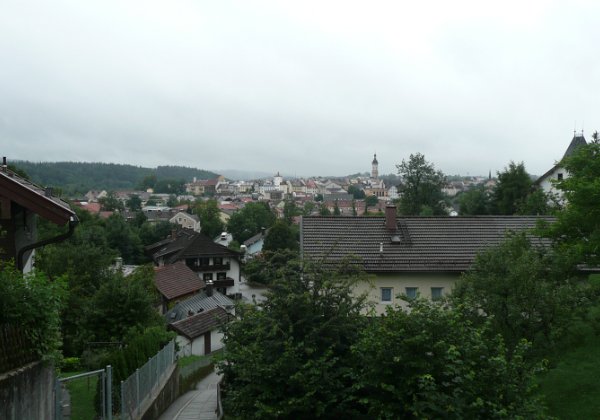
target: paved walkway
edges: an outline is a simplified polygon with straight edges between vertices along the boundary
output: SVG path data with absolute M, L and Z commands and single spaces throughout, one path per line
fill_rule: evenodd
M 217 400 L 217 386 L 221 379 L 219 375 L 213 371 L 206 377 L 196 384 L 195 390 L 190 391 L 183 395 L 174 402 L 169 407 L 159 418 L 159 420 L 213 420 L 218 418 L 216 413 L 218 401 Z

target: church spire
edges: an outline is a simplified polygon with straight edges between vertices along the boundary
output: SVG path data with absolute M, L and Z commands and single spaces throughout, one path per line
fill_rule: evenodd
M 372 167 L 371 178 L 376 179 L 378 178 L 378 162 L 376 157 L 376 153 L 375 152 L 374 157 L 372 163 Z

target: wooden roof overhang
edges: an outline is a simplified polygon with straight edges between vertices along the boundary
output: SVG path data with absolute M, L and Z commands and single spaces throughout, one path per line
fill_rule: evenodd
M 54 223 L 61 226 L 66 224 L 74 217 L 76 221 L 76 214 L 68 206 L 68 204 L 59 199 L 45 194 L 45 190 L 21 178 L 9 171 L 0 171 L 0 195 L 5 197 L 25 208 L 37 214 L 41 217 Z

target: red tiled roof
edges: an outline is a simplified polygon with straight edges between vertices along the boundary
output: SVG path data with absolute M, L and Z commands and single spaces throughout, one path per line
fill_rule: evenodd
M 219 307 L 207 311 L 199 313 L 171 324 L 170 327 L 178 333 L 192 340 L 214 329 L 228 320 L 229 315 L 223 308 Z
M 192 270 L 187 267 L 183 261 L 161 267 L 155 268 L 155 276 L 154 280 L 156 288 L 166 299 L 170 300 L 196 292 L 204 288 L 206 284 Z

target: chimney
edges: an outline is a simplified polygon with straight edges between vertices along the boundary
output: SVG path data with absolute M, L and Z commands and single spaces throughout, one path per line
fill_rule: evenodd
M 2 170 L 2 172 L 7 172 L 7 158 L 5 157 L 3 157 Z
M 46 197 L 52 197 L 53 193 L 53 188 L 51 187 L 46 187 L 44 191 Z
M 389 231 L 394 232 L 397 230 L 396 207 L 395 205 L 387 205 L 385 211 L 385 219 L 386 227 Z
M 206 283 L 206 295 L 209 297 L 213 296 L 213 282 L 212 280 L 208 280 Z
M 115 266 L 116 270 L 121 271 L 122 271 L 123 265 L 123 258 L 121 257 L 117 257 L 115 260 Z
M 177 237 L 177 228 L 176 230 L 175 228 L 171 230 L 171 237 L 174 241 Z

